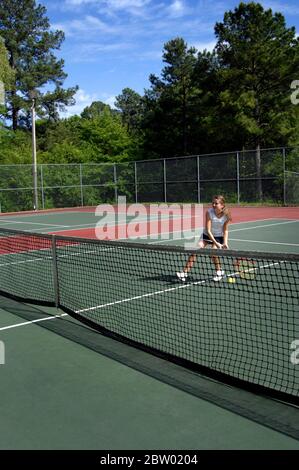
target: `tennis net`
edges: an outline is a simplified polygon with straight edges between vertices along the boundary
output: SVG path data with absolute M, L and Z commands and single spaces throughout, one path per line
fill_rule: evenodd
M 203 250 L 187 251 L 183 248 L 71 238 L 0 229 L 0 292 L 26 301 L 55 305 L 80 320 L 102 332 L 166 358 L 224 380 L 280 397 L 291 402 L 299 397 L 299 344 L 298 269 L 299 255 L 233 251 L 229 250 Z M 182 270 L 190 254 L 196 254 L 196 260 L 185 282 L 180 282 L 175 273 Z M 211 255 L 217 256 L 225 275 L 218 283 L 213 280 L 215 269 Z

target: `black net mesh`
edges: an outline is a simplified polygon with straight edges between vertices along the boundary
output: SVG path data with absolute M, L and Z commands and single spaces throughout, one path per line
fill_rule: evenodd
M 190 363 L 247 383 L 265 387 L 270 391 L 282 392 L 291 398 L 299 396 L 299 370 L 295 360 L 294 345 L 299 338 L 298 295 L 298 269 L 299 255 L 207 250 L 186 251 L 182 248 L 115 242 L 106 242 L 37 235 L 3 229 L 0 233 L 0 292 L 31 300 L 54 302 L 56 297 L 59 306 L 80 319 L 104 331 L 163 355 Z M 184 283 L 175 274 L 181 272 L 190 254 L 196 255 L 196 260 Z M 214 281 L 215 265 L 218 260 L 224 273 L 220 280 Z

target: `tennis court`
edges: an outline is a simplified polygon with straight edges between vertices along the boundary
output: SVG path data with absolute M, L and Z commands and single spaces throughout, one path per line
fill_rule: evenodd
M 254 250 L 247 276 L 235 269 L 236 252 L 227 252 L 221 259 L 228 277 L 234 282 L 223 281 L 220 287 L 211 281 L 213 269 L 209 254 L 199 254 L 188 283 L 182 285 L 174 275 L 186 262 L 185 237 L 180 233 L 168 232 L 162 220 L 156 232 L 148 227 L 148 218 L 139 221 L 137 240 L 102 242 L 94 241 L 97 219 L 92 210 L 1 215 L 0 220 L 1 243 L 0 258 L 1 291 L 24 301 L 1 297 L 1 316 L 0 339 L 5 346 L 5 363 L 0 367 L 4 388 L 1 448 L 136 449 L 299 449 L 298 409 L 295 402 L 298 397 L 299 367 L 290 361 L 290 344 L 299 337 L 298 298 L 299 208 L 233 209 L 233 222 L 230 228 L 230 249 L 243 253 Z M 293 397 L 292 404 L 241 388 L 241 382 L 225 383 L 218 379 L 223 375 Z M 59 283 L 59 306 L 63 309 L 31 304 L 55 301 L 55 282 Z M 56 278 L 53 274 L 53 239 L 48 233 L 55 234 Z M 220 376 L 207 377 L 204 373 L 211 369 Z M 114 228 L 116 221 L 107 217 L 106 225 Z M 184 367 L 196 364 L 201 369 Z M 123 218 L 125 226 L 132 220 Z M 98 327 L 100 334 L 90 327 Z

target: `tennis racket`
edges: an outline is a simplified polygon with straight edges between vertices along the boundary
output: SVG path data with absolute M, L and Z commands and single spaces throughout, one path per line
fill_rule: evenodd
M 251 280 L 255 279 L 257 270 L 256 263 L 254 260 L 245 258 L 237 258 L 234 263 L 235 272 L 239 275 L 241 279 Z

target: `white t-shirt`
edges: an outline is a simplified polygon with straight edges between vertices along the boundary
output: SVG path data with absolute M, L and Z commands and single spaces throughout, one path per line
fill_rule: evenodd
M 208 212 L 211 222 L 211 231 L 214 236 L 218 237 L 223 236 L 223 227 L 228 218 L 226 215 L 222 215 L 220 218 L 216 216 L 215 210 L 213 208 L 209 208 L 207 212 Z M 207 234 L 208 235 L 206 228 L 205 227 L 203 233 Z

